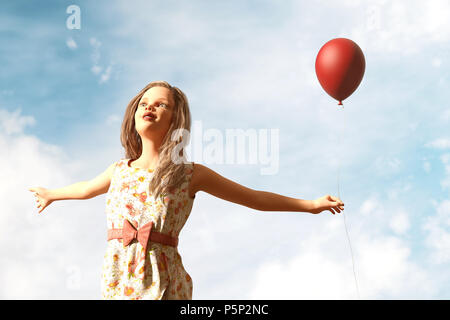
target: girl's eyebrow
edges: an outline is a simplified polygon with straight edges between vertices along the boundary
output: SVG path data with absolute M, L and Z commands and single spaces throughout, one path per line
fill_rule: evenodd
M 166 102 L 168 105 L 169 103 L 166 99 L 162 98 L 159 98 L 154 102 L 162 101 Z M 148 100 L 147 98 L 143 98 L 141 101 L 141 103 L 143 102 L 147 102 Z

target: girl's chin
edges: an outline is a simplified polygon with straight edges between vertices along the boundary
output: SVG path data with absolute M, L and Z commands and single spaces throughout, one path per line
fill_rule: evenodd
M 156 137 L 154 136 L 159 136 L 163 134 L 158 130 L 155 128 L 151 128 L 151 126 L 150 126 L 146 129 L 142 129 L 141 131 L 137 132 L 141 139 L 150 139 Z

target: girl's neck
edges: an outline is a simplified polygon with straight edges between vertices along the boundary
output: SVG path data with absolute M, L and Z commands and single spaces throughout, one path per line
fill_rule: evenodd
M 140 156 L 142 157 L 140 157 L 134 161 L 132 161 L 134 167 L 136 167 L 144 169 L 153 169 L 157 166 L 158 158 L 152 159 L 154 160 L 148 159 L 147 158 Z
M 152 169 L 156 167 L 158 162 L 159 156 L 159 152 L 158 152 L 160 144 L 157 145 L 153 140 L 145 139 L 143 139 L 143 147 L 142 152 L 139 158 L 134 161 L 135 166 L 137 166 L 146 169 Z
M 156 168 L 158 162 L 159 156 L 159 150 L 162 143 L 164 139 L 164 135 L 161 135 L 156 132 L 151 133 L 147 132 L 141 135 L 142 147 L 142 152 L 139 158 L 135 160 L 136 166 L 148 169 L 152 169 Z

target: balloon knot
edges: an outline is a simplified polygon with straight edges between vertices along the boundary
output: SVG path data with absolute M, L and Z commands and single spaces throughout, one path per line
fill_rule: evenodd
M 339 105 L 344 105 L 341 103 L 343 102 L 339 100 L 338 106 Z

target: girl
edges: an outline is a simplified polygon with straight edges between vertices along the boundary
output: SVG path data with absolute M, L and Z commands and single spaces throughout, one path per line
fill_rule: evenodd
M 107 247 L 102 270 L 102 299 L 192 299 L 192 279 L 185 269 L 177 249 L 178 236 L 190 214 L 197 191 L 203 191 L 219 198 L 262 211 L 289 211 L 317 213 L 327 210 L 334 214 L 343 210 L 344 203 L 339 199 L 329 195 L 313 200 L 305 200 L 287 197 L 274 193 L 251 189 L 229 180 L 203 165 L 186 161 L 183 148 L 177 153 L 177 146 L 183 138 L 174 139 L 177 128 L 190 131 L 191 117 L 187 98 L 181 90 L 163 81 L 156 81 L 149 84 L 138 93 L 129 103 L 126 109 L 121 131 L 121 141 L 126 153 L 125 158 L 113 163 L 101 174 L 92 180 L 79 182 L 66 187 L 51 190 L 39 187 L 29 188 L 35 195 L 39 213 L 54 201 L 66 199 L 88 199 L 106 193 L 106 213 L 108 232 Z

